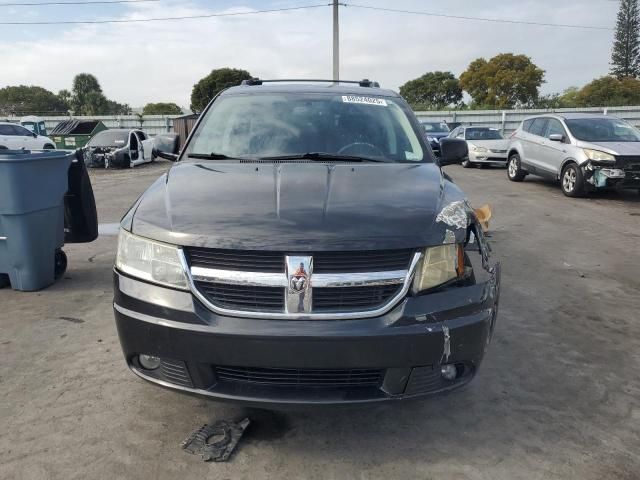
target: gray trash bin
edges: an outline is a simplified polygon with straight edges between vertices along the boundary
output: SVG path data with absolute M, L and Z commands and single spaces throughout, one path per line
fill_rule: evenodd
M 8 273 L 12 289 L 30 291 L 42 289 L 55 282 L 55 262 L 66 261 L 60 249 L 64 243 L 64 196 L 68 189 L 68 173 L 70 165 L 75 156 L 75 152 L 63 151 L 40 152 L 0 150 L 0 277 Z

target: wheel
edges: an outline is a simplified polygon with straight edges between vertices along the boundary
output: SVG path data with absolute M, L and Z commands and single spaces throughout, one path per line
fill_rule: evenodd
M 520 158 L 518 154 L 514 154 L 509 157 L 507 167 L 508 179 L 515 182 L 519 182 L 523 181 L 527 174 L 521 167 Z
M 45 150 L 51 150 L 55 149 L 55 146 L 51 144 L 45 144 L 43 148 Z
M 570 163 L 564 167 L 561 177 L 561 187 L 564 194 L 569 197 L 580 197 L 584 195 L 585 191 L 584 178 L 580 168 L 575 163 Z
M 54 279 L 58 280 L 63 276 L 66 271 L 67 267 L 67 257 L 65 253 L 62 249 L 58 249 L 55 253 Z
M 467 159 L 468 160 L 464 160 L 461 164 L 463 167 L 464 168 L 471 168 L 475 165 Z
M 10 286 L 10 279 L 8 274 L 0 274 L 0 288 L 4 288 L 5 287 Z

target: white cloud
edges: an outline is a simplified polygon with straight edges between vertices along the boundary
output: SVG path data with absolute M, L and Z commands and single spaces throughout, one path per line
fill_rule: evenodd
M 188 107 L 192 85 L 212 69 L 227 66 L 243 68 L 260 77 L 331 77 L 331 9 L 320 9 L 185 21 L 77 26 L 64 29 L 64 33 L 34 41 L 34 27 L 28 28 L 29 38 L 0 41 L 0 56 L 3 66 L 0 72 L 0 86 L 15 84 L 35 84 L 54 91 L 70 87 L 73 76 L 81 71 L 96 74 L 108 98 L 136 106 L 152 101 L 172 101 Z M 579 85 L 607 72 L 613 32 L 497 24 L 388 13 L 347 7 L 341 10 L 342 78 L 367 77 L 378 80 L 386 87 L 396 89 L 407 80 L 431 70 L 450 70 L 459 75 L 474 58 L 510 51 L 527 54 L 547 72 L 545 91 L 559 91 L 571 85 Z M 617 4 L 600 0 L 572 2 L 559 7 L 554 0 L 517 2 L 496 0 L 491 8 L 466 0 L 433 3 L 415 0 L 395 1 L 393 7 L 490 17 L 515 18 L 545 22 L 614 25 Z M 126 18 L 140 18 L 191 15 L 212 11 L 186 2 L 167 1 L 142 5 L 129 9 Z M 388 2 L 361 2 L 386 6 Z

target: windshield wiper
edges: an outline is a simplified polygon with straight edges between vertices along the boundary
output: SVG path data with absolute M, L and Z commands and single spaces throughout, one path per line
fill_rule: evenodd
M 241 160 L 240 158 L 232 157 L 222 154 L 213 152 L 208 154 L 202 153 L 190 153 L 186 156 L 189 158 L 201 159 L 214 160 Z
M 360 162 L 384 162 L 384 160 L 367 157 L 346 155 L 336 154 L 324 152 L 308 152 L 306 153 L 277 156 L 260 157 L 259 160 L 298 160 L 329 161 Z

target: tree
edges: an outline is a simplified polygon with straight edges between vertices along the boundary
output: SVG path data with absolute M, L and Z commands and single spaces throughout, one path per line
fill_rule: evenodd
M 239 85 L 243 80 L 252 78 L 251 74 L 245 70 L 228 68 L 214 69 L 210 74 L 203 78 L 194 85 L 191 96 L 191 104 L 190 108 L 195 112 L 201 112 L 216 95 L 222 90 L 232 86 Z
M 68 107 L 66 108 L 71 108 L 72 100 L 72 95 L 70 91 L 66 89 L 63 89 L 58 92 L 57 96 L 60 100 L 62 102 Z
M 33 86 L 20 85 L 18 86 L 10 86 L 0 89 L 0 114 L 4 115 L 43 114 L 66 114 L 68 108 L 67 104 L 52 92 L 41 87 Z
M 436 72 L 429 72 L 416 79 L 409 81 L 400 87 L 400 93 L 414 109 L 432 109 L 439 110 L 451 105 L 458 105 L 462 100 L 462 91 L 458 79 L 450 72 L 434 71 Z
M 143 111 L 143 115 L 178 115 L 183 113 L 181 108 L 175 103 L 160 102 L 158 103 L 149 103 L 144 106 Z
M 568 108 L 572 108 L 578 106 L 577 104 L 576 97 L 579 91 L 579 87 L 569 87 L 561 94 L 555 93 L 541 96 L 536 100 L 534 104 L 530 105 L 533 108 L 545 109 Z
M 640 12 L 638 6 L 638 0 L 621 0 L 617 20 L 614 42 L 611 59 L 611 74 L 620 79 L 624 77 L 638 77 L 640 74 Z
M 630 77 L 624 77 L 621 79 L 611 76 L 604 76 L 591 82 L 583 87 L 575 96 L 576 106 L 582 107 L 595 106 L 617 106 L 640 105 L 640 80 Z
M 488 61 L 483 58 L 475 59 L 460 77 L 460 86 L 470 94 L 476 106 L 484 108 L 509 108 L 530 105 L 535 103 L 539 95 L 539 89 L 544 80 L 544 71 L 535 65 L 530 58 L 524 55 L 515 55 L 511 53 L 497 55 Z
M 103 94 L 101 87 L 97 79 L 94 75 L 87 73 L 80 73 L 75 76 L 72 85 L 72 103 L 73 109 L 76 114 L 93 115 L 103 112 L 106 108 L 106 99 Z

